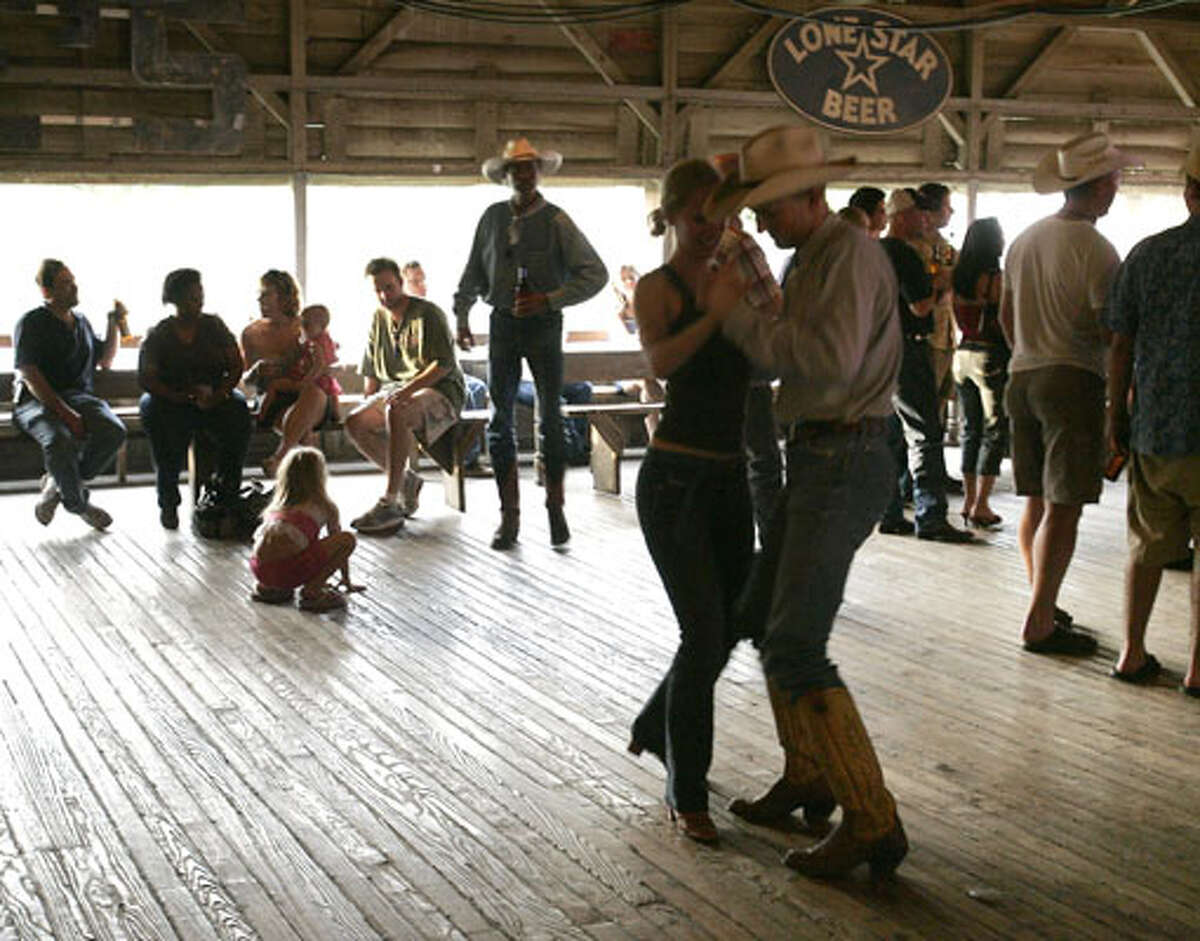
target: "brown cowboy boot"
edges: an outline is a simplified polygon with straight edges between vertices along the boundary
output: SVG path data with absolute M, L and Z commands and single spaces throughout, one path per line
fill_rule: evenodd
M 832 791 L 843 810 L 842 820 L 830 835 L 811 848 L 790 850 L 783 859 L 786 865 L 812 877 L 826 878 L 844 875 L 865 861 L 874 876 L 886 876 L 893 872 L 907 853 L 908 843 L 892 797 L 884 785 L 882 772 L 868 735 L 848 690 L 838 687 L 811 692 L 800 697 L 789 709 L 792 719 L 804 730 Z
M 502 475 L 498 474 L 496 480 L 500 498 L 501 510 L 501 521 L 493 536 L 491 548 L 495 550 L 507 550 L 513 548 L 517 541 L 520 517 L 519 502 L 519 483 L 517 469 L 515 465 L 506 470 Z
M 569 541 L 571 534 L 563 511 L 564 497 L 564 480 L 561 470 L 556 478 L 552 479 L 548 476 L 546 480 L 546 506 L 548 514 L 551 546 L 560 546 Z
M 836 806 L 836 801 L 806 741 L 803 729 L 794 719 L 789 708 L 791 698 L 773 681 L 768 678 L 767 689 L 775 720 L 777 735 L 785 755 L 785 768 L 783 774 L 766 793 L 754 800 L 735 798 L 727 809 L 753 824 L 776 825 L 785 822 L 796 809 L 802 807 L 806 829 L 824 833 L 828 828 L 828 819 Z

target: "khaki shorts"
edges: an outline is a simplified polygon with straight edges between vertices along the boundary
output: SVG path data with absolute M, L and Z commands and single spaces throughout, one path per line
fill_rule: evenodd
M 1007 386 L 1005 402 L 1012 429 L 1011 446 L 1015 488 L 1019 495 L 1041 497 L 1052 504 L 1079 505 L 1098 502 L 1101 493 L 1104 456 L 1104 379 L 1088 370 L 1072 366 L 1049 366 L 1012 373 Z
M 1132 561 L 1145 566 L 1160 566 L 1187 556 L 1189 537 L 1200 546 L 1200 455 L 1161 457 L 1133 452 L 1129 464 L 1129 486 L 1127 504 L 1128 538 Z
M 435 389 L 426 388 L 412 398 L 412 405 L 420 410 L 413 432 L 422 445 L 429 446 L 456 424 L 459 418 L 459 413 L 448 399 Z M 386 413 L 386 404 L 388 397 L 403 386 L 395 382 L 384 386 L 367 400 L 364 406 L 377 409 L 382 413 Z M 385 422 L 383 430 L 387 427 Z

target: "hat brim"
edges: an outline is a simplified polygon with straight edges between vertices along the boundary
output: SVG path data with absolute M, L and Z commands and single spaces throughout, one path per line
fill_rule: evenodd
M 780 198 L 847 176 L 847 171 L 855 165 L 856 159 L 852 157 L 815 166 L 793 168 L 776 173 L 760 181 L 743 183 L 736 172 L 722 180 L 706 200 L 703 209 L 706 218 L 712 221 L 724 219 L 746 207 L 760 206 Z
M 1059 175 L 1058 166 L 1057 151 L 1052 151 L 1043 156 L 1035 168 L 1032 183 L 1034 191 L 1040 194 L 1048 194 L 1061 192 L 1106 176 L 1116 171 L 1143 165 L 1135 158 L 1113 148 L 1095 164 L 1077 178 L 1065 179 Z
M 1187 177 L 1200 181 L 1200 147 L 1196 147 L 1189 152 L 1182 169 L 1183 174 Z
M 506 171 L 509 164 L 520 161 L 499 157 L 491 157 L 482 164 L 482 173 L 485 178 L 496 184 L 504 184 Z M 563 154 L 553 151 L 542 151 L 536 158 L 532 158 L 539 166 L 539 172 L 544 176 L 551 176 L 558 172 L 563 162 Z

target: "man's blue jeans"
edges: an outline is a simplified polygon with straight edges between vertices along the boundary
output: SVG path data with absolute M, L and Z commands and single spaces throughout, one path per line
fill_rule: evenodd
M 708 809 L 707 773 L 712 759 L 714 686 L 739 636 L 732 609 L 750 570 L 754 536 L 750 498 L 743 461 L 720 462 L 650 447 L 639 473 L 636 498 L 639 521 L 650 554 L 662 579 L 679 625 L 679 646 L 668 671 L 633 724 L 632 739 L 663 759 L 667 769 L 666 801 L 681 812 L 698 812 Z
M 904 425 L 914 485 L 915 524 L 918 532 L 927 527 L 945 524 L 947 511 L 946 480 L 940 407 L 927 343 L 906 339 L 896 395 L 897 411 Z
M 783 464 L 778 441 L 778 429 L 774 414 L 773 391 L 769 381 L 752 381 L 747 391 L 744 431 L 744 441 L 747 454 L 749 483 L 760 544 L 765 546 L 767 539 L 767 530 L 783 486 Z
M 191 404 L 173 402 L 161 397 L 143 394 L 139 404 L 143 425 L 149 438 L 155 466 L 158 504 L 161 509 L 179 506 L 178 478 L 186 459 L 188 445 L 197 434 L 205 434 L 216 444 L 218 491 L 223 500 L 232 501 L 239 494 L 244 464 L 252 432 L 252 420 L 244 395 L 235 388 L 226 399 L 211 409 L 203 410 Z
M 766 634 L 761 647 L 765 675 L 793 695 L 843 685 L 834 665 L 827 656 L 827 644 L 853 558 L 879 518 L 896 482 L 895 465 L 888 448 L 882 420 L 868 427 L 850 431 L 801 431 L 788 444 L 788 479 L 781 511 L 786 518 Z
M 565 471 L 564 443 L 560 402 L 563 371 L 562 346 L 562 313 L 554 311 L 539 317 L 515 318 L 507 311 L 494 309 L 490 315 L 488 359 L 489 390 L 493 409 L 487 432 L 489 451 L 496 480 L 501 482 L 516 465 L 517 445 L 514 415 L 516 398 L 521 376 L 521 360 L 527 360 L 535 383 L 540 421 L 538 428 L 539 450 L 542 455 L 547 481 L 561 481 Z
M 60 393 L 60 397 L 82 417 L 86 433 L 82 440 L 75 437 L 63 421 L 46 409 L 38 399 L 30 397 L 14 408 L 14 420 L 19 427 L 36 440 L 43 450 L 44 467 L 54 480 L 59 491 L 64 509 L 72 513 L 81 513 L 87 505 L 87 493 L 83 484 L 104 471 L 110 466 L 126 437 L 126 428 L 104 400 L 83 392 Z

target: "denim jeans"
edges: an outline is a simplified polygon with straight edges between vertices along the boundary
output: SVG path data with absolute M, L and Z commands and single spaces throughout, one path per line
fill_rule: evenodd
M 783 487 L 783 464 L 779 446 L 778 431 L 774 415 L 773 392 L 769 382 L 754 382 L 749 385 L 746 402 L 744 436 L 750 490 L 760 545 L 766 543 L 767 531 L 775 506 Z
M 177 403 L 145 393 L 139 403 L 143 426 L 149 439 L 156 470 L 157 499 L 160 508 L 177 507 L 180 502 L 178 478 L 186 459 L 188 445 L 197 434 L 204 434 L 217 446 L 217 470 L 219 494 L 225 499 L 233 499 L 240 490 L 244 464 L 252 430 L 252 421 L 245 398 L 236 388 L 223 402 L 208 410 L 202 410 L 191 404 Z
M 761 648 L 766 676 L 794 695 L 842 685 L 834 664 L 828 659 L 827 644 L 854 555 L 876 524 L 896 481 L 895 465 L 888 450 L 886 431 L 881 429 L 823 433 L 797 437 L 788 447 L 788 481 L 781 510 L 784 524 L 767 629 Z
M 906 339 L 896 395 L 897 410 L 905 427 L 914 487 L 915 522 L 918 531 L 945 523 L 947 510 L 946 489 L 946 472 L 943 447 L 943 431 L 935 382 L 926 343 Z
M 887 436 L 888 449 L 898 469 L 897 482 L 880 522 L 882 524 L 898 523 L 904 519 L 905 492 L 912 492 L 913 483 L 908 467 L 908 456 L 903 423 L 898 414 L 893 413 L 888 419 Z
M 751 505 L 744 464 L 739 461 L 721 462 L 650 448 L 638 476 L 636 496 L 639 520 L 649 552 L 661 577 L 679 624 L 680 643 L 670 667 L 633 724 L 632 738 L 663 759 L 667 769 L 666 800 L 669 805 L 685 813 L 708 809 L 707 774 L 712 758 L 714 686 L 737 639 L 732 610 L 748 574 L 754 539 Z
M 503 480 L 516 463 L 517 445 L 514 415 L 516 398 L 521 376 L 521 360 L 527 360 L 535 383 L 540 421 L 538 428 L 539 447 L 548 481 L 561 480 L 565 471 L 564 445 L 560 399 L 563 371 L 562 346 L 562 313 L 554 311 L 540 317 L 516 318 L 506 311 L 493 309 L 489 321 L 488 382 L 493 411 L 487 430 L 488 447 L 496 480 Z
M 997 477 L 1008 446 L 1008 418 L 1004 408 L 1004 390 L 1007 383 L 1010 354 L 1006 347 L 997 347 L 986 350 L 960 349 L 955 353 L 954 370 L 963 416 L 962 445 L 962 473 Z
M 54 480 L 59 491 L 64 509 L 77 514 L 83 511 L 88 501 L 84 482 L 92 479 L 109 467 L 126 438 L 126 428 L 104 400 L 83 392 L 60 393 L 60 397 L 82 417 L 86 435 L 82 440 L 75 437 L 64 422 L 46 409 L 38 399 L 32 396 L 14 408 L 14 420 L 21 429 L 35 439 L 42 449 L 45 469 Z

